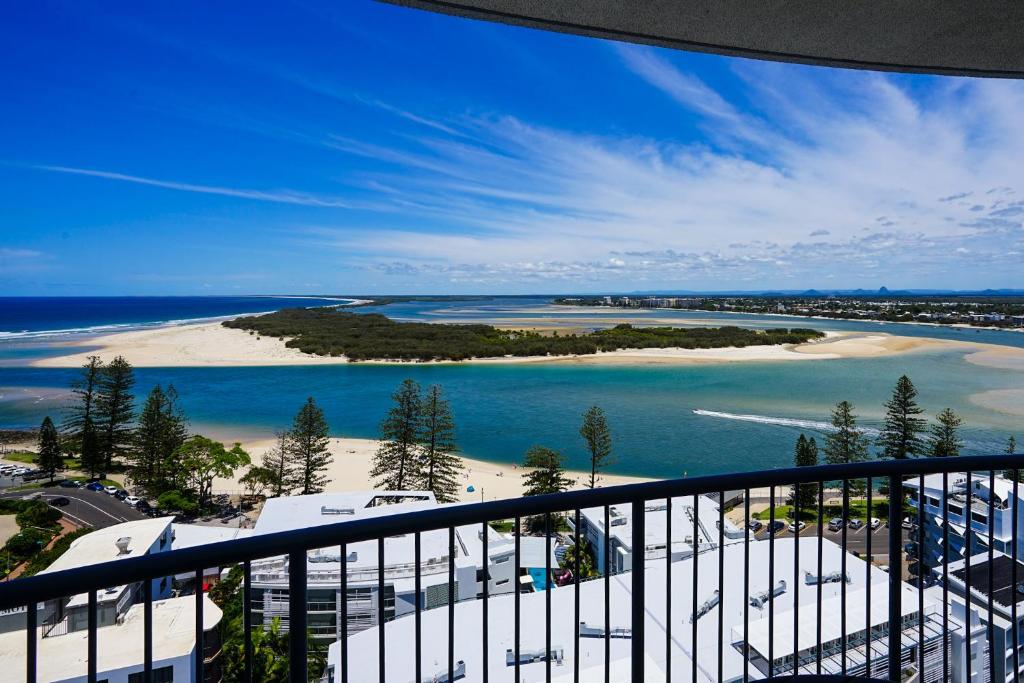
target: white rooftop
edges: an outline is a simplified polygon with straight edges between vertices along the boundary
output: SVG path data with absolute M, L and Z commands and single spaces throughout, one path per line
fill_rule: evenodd
M 332 524 L 350 520 L 374 517 L 436 506 L 437 504 L 432 492 L 402 491 L 362 491 L 358 492 L 329 493 L 271 498 L 267 500 L 255 525 L 256 534 L 262 534 Z M 387 505 L 388 500 L 402 500 L 398 503 Z
M 695 496 L 672 498 L 672 550 L 677 555 L 692 552 L 694 532 L 694 518 Z M 663 554 L 667 536 L 667 504 L 665 500 L 651 500 L 645 504 L 645 546 L 650 556 L 654 554 Z M 705 496 L 699 496 L 696 503 L 697 535 L 700 549 L 717 546 L 719 538 L 719 503 Z M 610 524 L 609 535 L 626 548 L 632 548 L 633 528 L 632 505 L 612 505 L 610 509 Z M 585 516 L 589 524 L 603 533 L 604 529 L 604 507 L 581 509 L 581 515 Z M 744 540 L 744 531 L 725 519 L 724 541 L 726 545 Z
M 767 647 L 767 605 L 762 610 L 743 602 L 744 548 L 741 543 L 698 555 L 698 603 L 704 603 L 718 588 L 719 552 L 723 552 L 724 586 L 722 601 L 698 620 L 697 662 L 701 680 L 718 681 L 717 646 L 724 637 L 723 680 L 743 678 L 744 659 L 740 651 L 730 645 L 736 628 L 742 638 L 744 611 L 749 615 L 751 640 Z M 787 590 L 774 598 L 774 626 L 778 631 L 774 655 L 777 659 L 791 651 L 792 627 L 794 605 L 800 604 L 800 629 L 816 632 L 816 586 L 805 584 L 805 572 L 817 573 L 817 537 L 799 538 L 799 560 L 794 578 L 794 538 L 775 540 L 774 581 L 786 580 Z M 693 559 L 672 562 L 672 643 L 671 652 L 673 680 L 689 681 L 693 659 L 690 617 L 693 610 Z M 666 653 L 665 561 L 646 561 L 646 606 L 647 670 L 651 680 L 664 681 Z M 513 647 L 514 595 L 500 595 L 489 601 L 489 680 L 512 683 L 514 667 L 506 666 L 505 650 Z M 459 602 L 455 612 L 456 660 L 466 661 L 466 682 L 481 681 L 481 601 Z M 569 586 L 552 590 L 552 647 L 563 649 L 563 664 L 553 666 L 553 680 L 571 680 L 573 667 L 574 589 Z M 872 587 L 872 621 L 887 614 L 885 609 L 875 609 L 876 599 L 887 605 L 888 574 L 847 554 L 847 609 L 856 616 L 856 600 L 861 597 L 860 622 L 863 627 L 863 592 L 870 575 Z M 388 680 L 414 680 L 414 662 L 408 655 L 414 647 L 414 620 L 408 616 L 386 623 Z M 423 677 L 447 672 L 447 607 L 423 612 Z M 521 651 L 543 650 L 545 634 L 545 591 L 521 595 Z M 377 636 L 376 627 L 349 637 L 349 647 L 360 656 L 349 658 L 350 680 L 377 680 Z M 631 628 L 631 572 L 610 578 L 611 629 Z M 581 584 L 580 619 L 591 626 L 604 627 L 603 579 Z M 580 638 L 581 680 L 603 680 L 604 639 Z M 750 591 L 751 596 L 768 590 L 769 542 L 751 542 L 750 546 Z M 611 639 L 612 672 L 628 671 L 631 642 L 627 637 Z M 839 546 L 825 538 L 822 545 L 823 573 L 839 571 L 843 554 Z M 521 665 L 522 682 L 544 681 L 544 662 Z M 823 600 L 830 606 L 840 597 L 841 583 L 822 584 Z M 908 586 L 904 590 L 904 605 L 913 612 L 917 606 L 916 591 Z M 835 607 L 823 621 L 823 633 L 833 631 Z M 340 646 L 337 642 L 330 647 L 329 663 L 340 662 Z M 722 635 L 718 631 L 719 610 L 725 610 Z M 752 679 L 765 677 L 751 664 L 749 671 Z M 848 623 L 848 633 L 856 625 L 853 618 Z
M 157 667 L 193 652 L 195 645 L 195 596 L 189 596 L 153 602 L 153 664 Z M 141 672 L 143 666 L 144 607 L 140 604 L 130 607 L 121 622 L 99 628 L 97 632 L 99 678 L 104 679 L 103 672 L 132 667 Z M 87 673 L 87 651 L 88 629 L 60 635 L 38 639 L 37 680 L 58 683 L 84 680 Z M 25 670 L 25 634 L 23 629 L 0 634 L 0 670 L 20 676 Z M 203 617 L 204 631 L 216 627 L 222 616 L 221 611 L 209 598 L 204 597 Z
M 115 560 L 144 555 L 166 530 L 174 517 L 163 517 L 122 523 L 109 527 L 95 530 L 74 540 L 66 551 L 47 568 L 39 573 L 49 573 L 67 569 L 71 569 Z M 127 551 L 123 553 L 117 544 L 123 539 L 127 539 Z
M 174 550 L 233 540 L 239 538 L 244 538 L 253 535 L 254 530 L 224 525 L 220 526 L 213 526 L 179 523 L 172 524 L 173 536 L 172 546 Z
M 431 492 L 408 492 L 369 491 L 361 492 L 329 493 L 268 499 L 254 529 L 255 535 L 435 508 L 438 504 Z M 449 541 L 448 529 L 439 529 L 420 533 L 420 555 L 424 585 L 447 580 Z M 415 554 L 415 533 L 384 538 L 384 564 L 387 580 L 412 579 Z M 377 582 L 378 544 L 376 540 L 346 545 L 348 582 Z M 336 583 L 340 581 L 340 545 L 311 550 L 307 567 L 310 582 Z M 472 562 L 482 567 L 482 525 L 456 527 L 455 550 L 457 567 Z M 258 584 L 286 582 L 286 559 L 281 556 L 253 562 L 253 580 Z M 488 556 L 492 557 L 512 549 L 512 541 L 487 526 Z M 388 502 L 397 499 L 404 502 Z

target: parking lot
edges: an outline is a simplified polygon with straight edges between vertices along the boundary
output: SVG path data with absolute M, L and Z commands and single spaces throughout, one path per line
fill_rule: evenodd
M 109 494 L 78 488 L 49 487 L 40 489 L 1 493 L 0 497 L 25 499 L 37 495 L 47 503 L 66 497 L 68 504 L 55 506 L 69 521 L 77 525 L 95 528 L 102 528 L 123 522 L 143 519 L 147 516 Z
M 862 557 L 867 555 L 868 542 L 870 538 L 872 556 L 876 564 L 888 565 L 888 546 L 891 529 L 883 524 L 877 529 L 872 531 L 866 526 L 856 529 L 846 528 L 846 549 L 850 552 Z M 826 526 L 822 531 L 822 537 L 842 546 L 843 530 L 833 531 Z M 800 533 L 801 537 L 817 537 L 818 531 L 818 524 L 808 524 Z M 776 538 L 780 540 L 793 537 L 788 528 L 784 531 L 779 533 Z M 755 534 L 758 539 L 767 540 L 769 536 L 766 529 Z M 901 541 L 901 545 L 907 541 L 909 537 L 905 534 Z M 895 531 L 904 532 L 901 528 Z

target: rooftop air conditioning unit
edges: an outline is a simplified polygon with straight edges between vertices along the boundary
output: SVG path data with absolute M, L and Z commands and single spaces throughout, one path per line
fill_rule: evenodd
M 321 515 L 354 515 L 354 508 L 338 508 L 327 506 L 321 506 Z
M 131 541 L 131 537 L 120 537 L 115 543 L 120 555 L 128 554 L 130 552 L 129 547 Z

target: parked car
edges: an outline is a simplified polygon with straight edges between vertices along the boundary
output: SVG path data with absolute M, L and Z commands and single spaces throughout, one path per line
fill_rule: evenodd
M 109 485 L 104 487 L 104 491 L 109 495 L 114 495 L 120 490 L 117 486 Z
M 858 530 L 864 527 L 864 523 L 861 519 L 857 518 L 852 518 L 849 523 L 849 527 L 854 530 Z
M 790 523 L 788 527 L 790 532 L 797 533 L 804 530 L 806 527 L 806 523 L 802 522 L 803 521 L 797 522 L 795 521 Z
M 140 500 L 135 506 L 138 511 L 145 514 L 149 514 L 153 508 L 149 504 L 146 500 Z
M 125 498 L 123 502 L 133 507 L 135 507 L 142 499 L 134 495 L 130 495 Z
M 95 491 L 104 491 L 104 487 L 101 483 L 97 482 L 90 482 L 84 487 L 88 490 Z
M 123 489 L 119 489 L 113 494 L 116 499 L 121 501 L 125 501 L 125 500 L 129 495 L 127 491 Z
M 914 521 L 909 517 L 905 517 L 903 520 L 901 525 L 903 529 L 911 529 L 914 525 Z
M 60 496 L 49 500 L 49 505 L 56 507 L 61 507 L 66 506 L 70 504 L 70 499 L 64 496 Z
M 755 533 L 759 532 L 764 528 L 764 524 L 760 521 L 755 519 L 751 519 L 748 523 L 748 528 Z
M 835 517 L 830 520 L 828 525 L 828 529 L 833 532 L 837 532 L 841 530 L 843 526 L 843 520 L 839 517 Z
M 63 488 L 78 488 L 82 485 L 78 481 L 67 479 L 60 481 L 59 486 Z
M 786 523 L 781 520 L 777 520 L 769 526 L 769 533 L 772 535 L 779 532 L 783 531 L 786 527 Z
M 873 516 L 870 520 L 870 527 L 872 531 L 879 529 L 881 525 L 881 520 Z

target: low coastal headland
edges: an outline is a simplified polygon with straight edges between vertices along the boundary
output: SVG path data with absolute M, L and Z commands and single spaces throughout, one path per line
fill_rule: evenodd
M 623 324 L 591 332 L 549 326 L 544 330 L 448 323 L 399 323 L 379 315 L 332 311 L 325 321 L 326 309 L 304 309 L 307 313 L 284 311 L 264 316 L 246 316 L 229 321 L 144 329 L 104 335 L 66 345 L 67 354 L 34 360 L 36 367 L 79 367 L 93 354 L 107 361 L 119 355 L 137 367 L 191 367 L 313 365 L 367 362 L 570 363 L 579 364 L 695 364 L 837 359 L 851 357 L 876 357 L 917 351 L 961 348 L 982 351 L 987 346 L 965 342 L 896 336 L 883 333 L 847 333 L 794 329 L 759 331 L 734 327 L 635 327 Z

